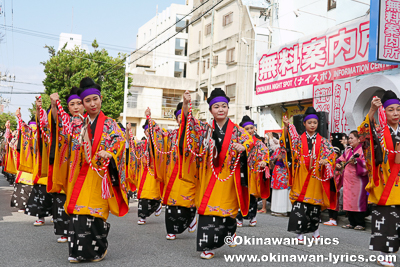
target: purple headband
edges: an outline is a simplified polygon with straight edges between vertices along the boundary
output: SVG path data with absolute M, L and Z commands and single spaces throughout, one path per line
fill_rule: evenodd
M 177 119 L 180 114 L 181 114 L 182 110 L 181 109 L 177 111 L 175 116 L 176 116 Z
M 383 106 L 385 109 L 389 106 L 393 104 L 397 104 L 400 105 L 400 101 L 397 99 L 390 99 L 386 101 L 385 101 L 383 105 Z
M 149 126 L 147 125 L 145 125 L 144 128 L 144 130 L 147 130 Z
M 227 98 L 223 96 L 220 96 L 216 97 L 210 101 L 209 105 L 210 107 L 214 104 L 219 102 L 223 102 L 228 104 L 229 102 Z
M 125 134 L 126 130 L 125 128 L 124 128 L 120 128 L 122 132 L 123 131 Z
M 72 94 L 74 95 L 70 95 L 67 100 L 67 104 L 71 101 L 75 99 L 77 99 L 81 100 L 81 98 L 76 94 Z
M 30 125 L 36 125 L 36 122 L 32 121 L 31 121 L 27 124 Z
M 250 121 L 243 123 L 242 126 L 243 128 L 248 125 L 253 125 L 254 127 L 254 123 Z
M 307 115 L 304 119 L 304 122 L 310 119 L 314 119 L 319 120 L 318 116 L 315 114 L 309 114 L 311 115 Z
M 95 94 L 96 95 L 101 96 L 100 90 L 99 90 L 95 88 L 91 88 L 87 89 L 80 94 L 80 99 L 83 101 L 86 96 L 87 98 L 87 96 Z

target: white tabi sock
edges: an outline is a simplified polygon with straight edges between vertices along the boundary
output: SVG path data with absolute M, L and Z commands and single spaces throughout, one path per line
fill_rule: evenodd
M 318 229 L 313 233 L 313 237 L 317 238 L 320 234 L 319 233 L 319 229 Z
M 298 234 L 297 237 L 299 240 L 303 240 L 304 239 L 302 234 Z

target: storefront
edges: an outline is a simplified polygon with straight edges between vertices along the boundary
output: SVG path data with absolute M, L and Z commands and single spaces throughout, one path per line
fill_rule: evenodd
M 317 111 L 325 111 L 329 113 L 329 132 L 348 132 L 355 129 L 367 112 L 373 94 L 378 90 L 392 90 L 400 94 L 400 76 L 398 66 L 368 62 L 369 44 L 369 15 L 361 18 L 336 26 L 318 34 L 301 38 L 290 44 L 273 48 L 263 55 L 259 60 L 259 70 L 257 74 L 256 91 L 252 105 L 260 108 L 259 124 L 262 132 L 281 128 L 283 115 L 297 115 L 289 110 L 290 105 L 295 110 L 298 103 L 304 106 L 308 103 L 313 105 Z M 282 106 L 288 109 L 286 113 Z

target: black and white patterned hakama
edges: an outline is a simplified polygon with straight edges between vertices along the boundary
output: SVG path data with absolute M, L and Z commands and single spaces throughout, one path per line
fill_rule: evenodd
M 52 214 L 53 196 L 46 191 L 46 185 L 37 184 L 35 185 L 34 185 L 25 210 L 25 214 L 41 218 L 44 217 L 51 216 Z
M 72 214 L 70 217 L 69 229 L 68 234 L 69 256 L 77 259 L 78 260 L 93 260 L 101 258 L 107 249 L 108 245 L 107 237 L 110 229 L 110 224 L 100 218 L 95 217 L 88 215 L 80 215 Z
M 288 231 L 298 234 L 303 234 L 315 232 L 318 229 L 319 225 L 321 211 L 321 207 L 316 205 L 296 201 L 293 205 L 291 213 L 289 219 L 288 227 Z
M 252 195 L 250 195 L 250 199 L 248 215 L 244 217 L 240 211 L 239 212 L 236 218 L 241 221 L 244 219 L 249 220 L 251 220 L 256 217 L 257 213 L 257 198 Z
M 371 219 L 371 237 L 369 249 L 371 250 L 384 252 L 385 253 L 394 253 L 398 251 L 400 246 L 400 205 L 386 206 L 382 206 L 374 205 L 372 210 Z
M 11 207 L 14 207 L 20 209 L 25 209 L 29 199 L 33 186 L 20 183 L 16 183 L 14 186 L 14 191 L 11 198 Z
M 53 217 L 54 231 L 56 235 L 58 235 L 67 236 L 69 227 L 69 215 L 65 213 L 64 205 L 66 200 L 66 196 L 67 195 L 63 194 L 54 193 L 53 196 L 54 197 L 53 202 Z
M 161 200 L 153 200 L 141 198 L 138 202 L 138 217 L 144 219 L 147 217 L 148 217 L 158 209 L 161 203 Z
M 180 234 L 186 230 L 194 219 L 196 215 L 196 208 L 190 208 L 178 206 L 166 206 L 165 217 L 166 230 L 168 234 Z
M 197 240 L 197 251 L 207 251 L 222 247 L 225 243 L 225 237 L 232 236 L 236 233 L 237 223 L 235 218 L 214 216 L 199 215 L 198 221 Z

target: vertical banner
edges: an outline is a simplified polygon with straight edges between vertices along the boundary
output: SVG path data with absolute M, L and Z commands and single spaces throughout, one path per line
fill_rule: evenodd
M 318 111 L 323 111 L 328 112 L 330 117 L 329 124 L 329 129 L 331 133 L 347 133 L 355 129 L 350 129 L 348 125 L 347 120 L 345 116 L 345 112 L 344 108 L 352 89 L 355 85 L 357 79 L 348 79 L 344 80 L 338 80 L 331 83 L 320 85 L 315 85 L 313 89 L 313 104 L 314 108 Z
M 371 0 L 370 11 L 370 25 L 369 48 L 369 56 L 368 58 L 369 62 L 392 64 L 396 65 L 400 64 L 400 0 Z
M 331 113 L 332 115 L 333 95 L 333 82 L 325 84 L 318 85 L 314 85 L 313 90 L 313 105 L 317 112 L 318 111 L 323 111 L 328 112 L 330 117 L 329 120 L 329 128 L 330 132 L 332 132 L 331 128 L 332 122 Z

